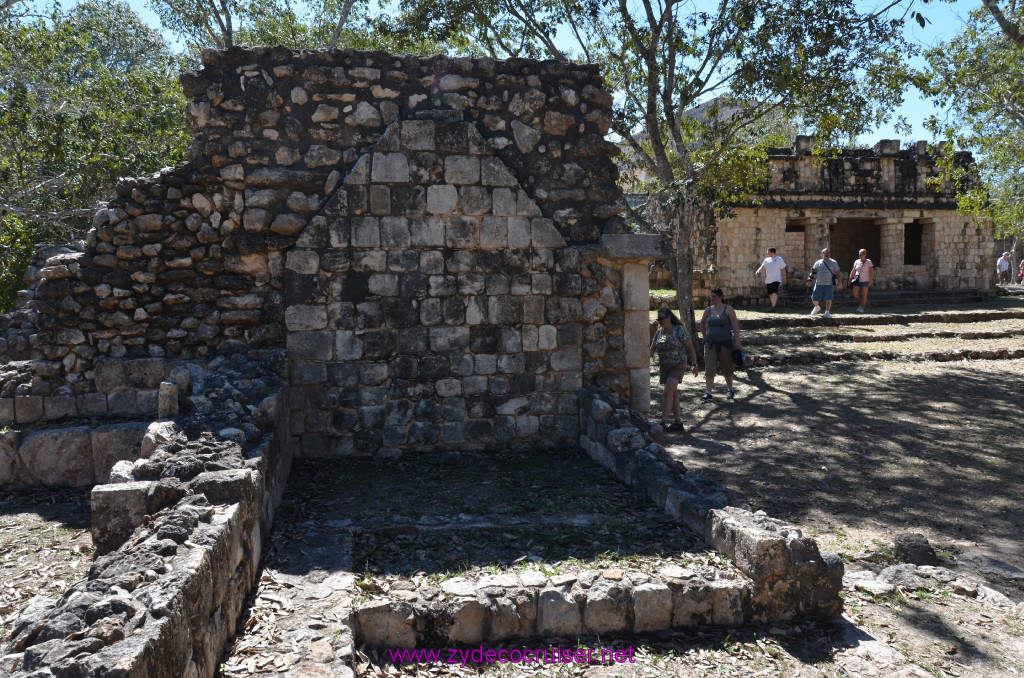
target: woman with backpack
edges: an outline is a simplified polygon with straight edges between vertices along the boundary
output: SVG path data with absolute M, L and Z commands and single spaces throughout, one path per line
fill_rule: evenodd
M 658 329 L 652 338 L 650 349 L 652 356 L 656 351 L 659 357 L 660 381 L 665 387 L 663 396 L 662 425 L 667 432 L 682 432 L 686 430 L 680 420 L 681 416 L 678 394 L 678 385 L 682 378 L 688 358 L 695 378 L 698 373 L 695 351 L 690 334 L 675 314 L 667 308 L 660 308 L 657 313 Z M 669 422 L 670 414 L 674 416 L 674 421 Z

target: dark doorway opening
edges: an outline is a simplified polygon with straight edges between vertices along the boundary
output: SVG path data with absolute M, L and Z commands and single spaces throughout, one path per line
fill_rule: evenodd
M 912 221 L 914 222 L 905 225 L 904 242 L 904 265 L 921 265 L 923 262 L 922 251 L 923 253 L 923 242 L 924 226 L 917 220 Z
M 839 219 L 830 227 L 830 243 L 831 255 L 839 264 L 842 271 L 848 272 L 854 262 L 858 257 L 859 249 L 867 249 L 867 255 L 876 266 L 883 266 L 885 257 L 881 251 L 881 226 L 876 224 L 870 219 Z

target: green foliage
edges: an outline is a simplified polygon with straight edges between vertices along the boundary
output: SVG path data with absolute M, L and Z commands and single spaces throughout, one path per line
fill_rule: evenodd
M 1005 34 L 987 10 L 971 12 L 969 20 L 958 37 L 925 52 L 929 68 L 918 75 L 917 85 L 947 111 L 945 115 L 931 117 L 926 124 L 930 132 L 946 142 L 946 148 L 965 148 L 974 151 L 978 162 L 976 170 L 956 164 L 954 155 L 947 152 L 942 160 L 944 176 L 956 183 L 960 205 L 964 211 L 982 214 L 993 218 L 999 235 L 1020 235 L 1024 230 L 1024 70 L 1024 49 Z
M 22 288 L 22 274 L 31 262 L 36 243 L 40 241 L 37 224 L 25 221 L 7 212 L 0 220 L 0 309 L 11 309 L 16 299 L 16 291 Z
M 301 49 L 325 48 L 336 39 L 336 47 L 369 50 L 382 50 L 398 53 L 406 52 L 427 53 L 442 51 L 444 46 L 417 30 L 398 30 L 388 14 L 370 16 L 368 0 L 324 0 L 294 3 L 275 0 L 258 0 L 254 2 L 191 0 L 154 0 L 151 4 L 163 26 L 180 37 L 194 61 L 200 50 L 206 48 L 222 48 L 233 45 L 279 45 Z
M 183 159 L 187 137 L 184 124 L 184 101 L 176 78 L 179 67 L 160 36 L 146 26 L 125 3 L 106 1 L 83 3 L 66 12 L 56 9 L 46 18 L 0 14 L 0 246 L 4 272 L 0 290 L 0 308 L 7 308 L 17 286 L 11 266 L 20 266 L 32 245 L 39 242 L 64 242 L 81 234 L 88 226 L 98 202 L 111 199 L 117 178 L 149 173 Z

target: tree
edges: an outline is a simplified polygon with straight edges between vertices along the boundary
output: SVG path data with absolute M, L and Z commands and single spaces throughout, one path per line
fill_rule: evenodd
M 189 52 L 194 56 L 203 48 L 226 48 L 235 45 L 280 45 L 295 48 L 335 48 L 339 46 L 370 50 L 377 49 L 399 52 L 436 52 L 443 47 L 432 41 L 423 39 L 421 32 L 414 29 L 403 32 L 391 30 L 391 22 L 387 15 L 369 16 L 367 0 L 321 0 L 294 4 L 288 0 L 154 0 L 151 4 L 164 27 L 181 37 Z
M 179 67 L 160 36 L 146 26 L 126 4 L 107 1 L 82 3 L 68 12 L 55 11 L 46 18 L 8 12 L 0 16 L 0 308 L 9 307 L 20 284 L 18 276 L 31 256 L 35 244 L 42 242 L 67 242 L 86 230 L 99 201 L 112 199 L 117 178 L 147 174 L 184 158 L 187 135 L 184 129 L 184 101 L 176 78 Z
M 823 148 L 877 126 L 901 100 L 910 73 L 904 58 L 911 49 L 902 39 L 903 14 L 887 15 L 898 7 L 895 0 L 867 14 L 855 0 L 719 0 L 712 5 L 668 0 L 485 0 L 404 0 L 405 25 L 417 25 L 434 39 L 448 40 L 460 34 L 471 35 L 479 50 L 497 56 L 524 55 L 599 62 L 616 99 L 613 130 L 630 150 L 629 159 L 650 178 L 651 187 L 667 194 L 676 259 L 674 272 L 681 313 L 693 318 L 691 242 L 712 236 L 715 216 L 762 184 L 767 174 L 766 145 L 750 145 L 747 132 L 769 117 L 797 118 Z M 685 112 L 702 103 L 710 107 L 705 116 L 687 116 Z
M 951 149 L 965 148 L 976 152 L 977 167 L 957 166 L 954 153 L 946 153 L 942 159 L 943 176 L 955 180 L 961 209 L 993 218 L 998 235 L 1020 237 L 1024 231 L 1024 46 L 1018 40 L 1022 19 L 1012 2 L 1004 14 L 993 2 L 987 1 L 985 7 L 973 11 L 958 37 L 925 52 L 928 68 L 918 75 L 917 84 L 947 112 L 942 117 L 934 116 L 925 123 L 930 132 L 945 141 L 945 147 Z

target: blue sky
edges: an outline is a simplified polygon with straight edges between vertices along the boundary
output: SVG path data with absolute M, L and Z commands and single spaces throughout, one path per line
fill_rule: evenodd
M 981 6 L 981 0 L 957 0 L 950 2 L 938 0 L 923 5 L 919 0 L 914 3 L 914 9 L 925 15 L 929 22 L 923 28 L 913 21 L 908 22 L 907 34 L 908 40 L 923 46 L 932 46 L 955 36 L 963 25 L 969 12 Z M 909 90 L 906 95 L 906 102 L 896 113 L 905 117 L 913 128 L 913 133 L 908 137 L 902 137 L 903 142 L 928 138 L 923 126 L 924 120 L 936 113 L 942 114 L 932 104 L 921 99 L 915 90 Z M 859 143 L 871 145 L 881 139 L 902 138 L 890 124 L 858 139 Z M 142 19 L 156 28 L 160 28 L 158 18 L 146 5 L 144 0 L 127 0 L 129 4 L 138 12 Z M 918 66 L 923 66 L 923 61 L 919 57 L 911 62 Z

